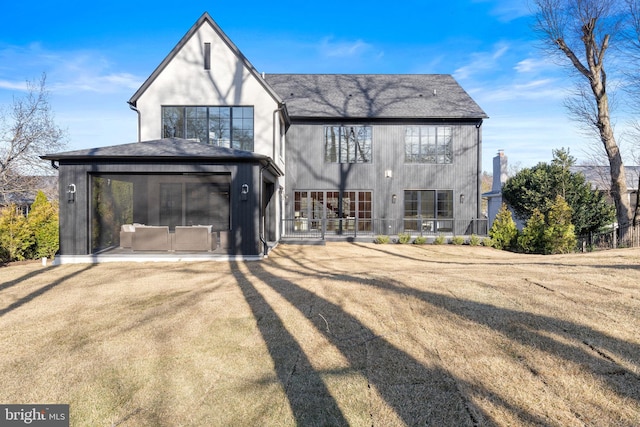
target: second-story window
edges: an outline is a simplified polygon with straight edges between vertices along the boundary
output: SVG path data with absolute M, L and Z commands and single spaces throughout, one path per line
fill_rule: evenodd
M 372 131 L 370 126 L 325 126 L 324 131 L 324 144 L 325 162 L 330 163 L 370 163 L 372 160 Z
M 408 126 L 405 131 L 405 163 L 412 163 L 449 164 L 453 163 L 453 157 L 452 128 L 445 126 Z
M 162 138 L 174 137 L 193 140 L 207 144 L 253 152 L 254 146 L 254 107 L 242 106 L 163 106 L 162 111 Z

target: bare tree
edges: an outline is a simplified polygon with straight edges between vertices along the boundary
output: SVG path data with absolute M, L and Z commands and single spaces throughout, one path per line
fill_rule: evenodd
M 640 111 L 640 73 L 639 69 L 640 65 L 640 0 L 625 0 L 628 12 L 628 23 L 625 40 L 628 44 L 626 49 L 629 65 L 627 73 L 627 91 L 630 95 L 630 107 L 636 117 Z M 640 120 L 636 119 L 631 124 L 632 145 L 634 146 L 634 159 L 637 165 L 640 158 Z M 636 225 L 640 222 L 640 175 L 638 175 L 633 224 Z
M 605 62 L 611 41 L 621 34 L 623 27 L 627 22 L 627 6 L 623 0 L 533 0 L 537 13 L 537 23 L 536 28 L 542 36 L 543 41 L 564 59 L 569 61 L 571 68 L 576 71 L 579 77 L 576 95 L 567 104 L 572 117 L 589 126 L 596 131 L 608 159 L 611 182 L 610 192 L 616 208 L 617 221 L 622 226 L 630 224 L 633 214 L 628 197 L 624 166 L 621 153 L 614 134 L 610 113 L 610 101 L 607 91 L 607 74 L 605 68 Z
M 27 92 L 21 97 L 14 97 L 12 104 L 7 106 L 0 106 L 0 203 L 11 195 L 22 195 L 30 193 L 35 195 L 38 176 L 52 174 L 47 162 L 40 159 L 41 155 L 58 151 L 66 145 L 66 131 L 60 128 L 55 124 L 52 110 L 49 101 L 49 94 L 45 88 L 46 77 L 44 74 L 38 82 L 27 82 Z

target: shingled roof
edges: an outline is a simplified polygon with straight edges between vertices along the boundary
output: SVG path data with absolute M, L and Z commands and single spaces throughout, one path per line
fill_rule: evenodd
M 403 118 L 476 119 L 487 118 L 486 114 L 456 81 L 451 75 L 437 74 L 409 74 L 405 75 L 391 74 L 265 74 L 265 80 L 283 100 L 286 104 L 289 115 L 294 118 L 357 118 L 380 119 L 384 118 L 397 119 Z
M 42 156 L 44 160 L 87 159 L 150 159 L 160 160 L 164 159 L 179 160 L 192 159 L 196 160 L 209 159 L 222 160 L 231 159 L 235 161 L 243 159 L 256 161 L 269 160 L 268 156 L 257 154 L 252 152 L 223 147 L 214 146 L 179 138 L 165 138 L 163 139 L 153 140 L 65 152 Z

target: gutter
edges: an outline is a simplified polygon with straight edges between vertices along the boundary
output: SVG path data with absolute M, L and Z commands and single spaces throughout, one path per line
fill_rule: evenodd
M 477 219 L 480 219 L 482 215 L 482 205 L 481 182 L 482 167 L 481 152 L 481 147 L 482 143 L 481 138 L 481 127 L 483 123 L 483 119 L 479 119 L 476 125 L 477 133 L 477 182 Z
M 139 110 L 138 110 L 133 102 L 130 101 L 128 102 L 129 108 L 137 113 L 137 120 L 138 138 L 137 138 L 139 143 L 141 140 L 141 119 Z

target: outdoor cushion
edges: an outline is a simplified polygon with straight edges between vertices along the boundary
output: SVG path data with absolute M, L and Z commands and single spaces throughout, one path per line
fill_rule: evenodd
M 132 246 L 133 233 L 135 232 L 135 227 L 131 224 L 125 224 L 121 226 L 120 237 L 120 247 L 127 248 L 131 248 Z
M 132 245 L 133 250 L 138 251 L 167 251 L 171 250 L 171 241 L 168 226 L 136 226 L 133 234 Z
M 176 226 L 173 245 L 173 249 L 177 251 L 210 251 L 212 247 L 211 230 L 212 226 Z

